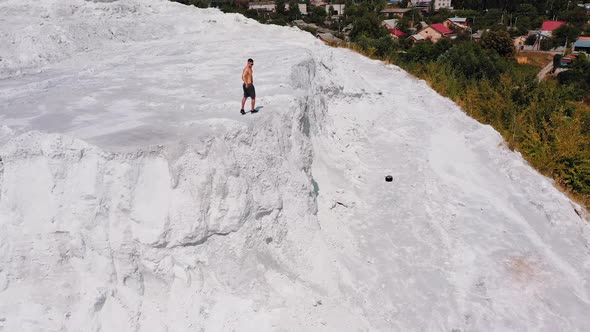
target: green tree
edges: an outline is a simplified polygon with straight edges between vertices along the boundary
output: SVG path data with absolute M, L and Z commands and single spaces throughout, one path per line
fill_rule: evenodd
M 542 38 L 540 42 L 540 49 L 544 51 L 548 51 L 555 47 L 555 46 L 552 39 L 546 38 Z M 558 44 L 557 46 L 559 46 Z
M 531 19 L 535 18 L 538 14 L 537 8 L 531 4 L 525 3 L 527 4 L 521 4 L 518 8 L 515 14 L 520 19 L 524 17 L 529 17 L 527 18 Z
M 444 8 L 440 10 L 435 14 L 430 17 L 430 22 L 433 23 L 441 23 L 443 22 L 450 17 L 454 16 L 453 15 L 448 9 Z
M 425 63 L 429 61 L 435 60 L 438 56 L 434 50 L 434 44 L 429 39 L 424 41 L 419 41 L 414 44 L 411 48 L 407 50 L 407 52 L 403 54 L 403 58 L 406 62 Z
M 553 58 L 553 71 L 558 68 L 560 67 L 560 61 L 561 63 L 562 55 L 560 54 L 555 54 Z
M 463 42 L 450 49 L 444 54 L 438 58 L 438 62 L 442 64 L 447 64 L 452 68 L 455 73 L 467 79 L 480 80 L 485 78 L 492 79 L 496 79 L 509 68 L 507 61 L 496 53 L 484 49 L 478 44 L 470 42 Z
M 369 38 L 378 39 L 381 37 L 390 35 L 386 28 L 382 26 L 380 18 L 373 12 L 369 12 L 369 13 L 357 18 L 353 22 L 353 28 L 350 33 L 350 37 L 353 41 L 362 34 Z
M 489 31 L 483 35 L 481 40 L 481 44 L 484 49 L 494 50 L 501 56 L 509 58 L 514 56 L 515 52 L 514 44 L 512 39 L 509 34 L 505 31 Z
M 523 35 L 527 33 L 532 27 L 532 22 L 530 18 L 526 16 L 522 16 L 524 17 L 517 17 L 517 19 L 515 25 L 521 35 Z
M 376 53 L 374 54 L 380 57 L 385 57 L 387 56 L 394 50 L 395 46 L 394 42 L 391 37 L 387 36 L 383 36 L 378 39 L 375 43 Z
M 553 44 L 559 46 L 564 46 L 566 42 L 570 43 L 576 40 L 580 33 L 580 30 L 570 25 L 562 25 L 553 31 L 552 36 L 553 40 Z
M 289 10 L 288 15 L 289 21 L 292 21 L 301 18 L 301 13 L 299 7 L 298 2 L 294 0 L 293 0 L 289 2 Z
M 327 14 L 324 8 L 322 7 L 313 7 L 309 15 L 313 22 L 316 23 L 321 24 L 324 20 L 326 18 Z
M 569 70 L 562 72 L 558 75 L 558 80 L 560 84 L 565 85 L 571 85 L 577 90 L 575 96 L 579 99 L 586 97 L 590 94 L 590 60 L 583 54 L 579 54 L 577 58 L 573 62 L 572 66 Z
M 285 0 L 276 0 L 275 2 L 276 8 L 276 12 L 279 14 L 283 15 L 286 13 L 285 4 Z
M 459 9 L 465 9 L 478 10 L 482 9 L 483 4 L 481 0 L 454 0 L 453 3 L 453 7 Z
M 246 17 L 255 19 L 259 17 L 258 11 L 257 11 L 254 9 L 247 9 L 244 13 L 244 14 Z
M 453 45 L 452 41 L 451 40 L 447 38 L 443 38 L 436 43 L 434 45 L 434 53 L 438 56 L 442 55 L 443 54 L 449 50 Z
M 501 22 L 503 16 L 503 12 L 501 10 L 495 9 L 489 9 L 481 19 L 480 24 L 485 27 L 490 27 Z
M 528 36 L 525 41 L 525 44 L 530 46 L 534 45 L 537 40 L 537 35 L 533 34 L 532 34 Z

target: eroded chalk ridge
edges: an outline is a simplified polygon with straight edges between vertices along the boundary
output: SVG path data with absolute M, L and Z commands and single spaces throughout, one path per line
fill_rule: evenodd
M 289 223 L 304 220 L 316 212 L 310 176 L 311 152 L 304 110 L 295 109 L 291 114 L 270 116 L 263 124 L 230 130 L 191 145 L 153 148 L 126 154 L 110 153 L 65 135 L 28 132 L 13 137 L 1 147 L 0 188 L 0 257 L 4 300 L 16 295 L 26 299 L 18 305 L 0 299 L 0 309 L 10 317 L 7 327 L 18 326 L 25 318 L 34 321 L 44 328 L 75 327 L 89 316 L 95 317 L 95 327 L 106 330 L 109 323 L 107 317 L 114 314 L 131 329 L 145 323 L 145 314 L 151 310 L 174 310 L 165 304 L 155 304 L 148 302 L 155 291 L 173 294 L 178 279 L 187 290 L 206 292 L 208 276 L 223 272 L 215 269 L 230 269 L 238 274 L 249 249 L 260 252 L 270 243 L 279 247 L 289 232 Z M 286 248 L 282 253 L 265 253 L 266 261 L 279 269 L 290 253 Z M 192 299 L 194 305 L 207 306 L 205 295 Z M 201 322 L 207 317 L 196 315 L 187 321 Z M 209 262 L 214 257 L 225 265 Z M 257 279 L 255 272 L 248 279 Z M 233 239 L 221 239 L 233 234 Z M 33 313 L 30 306 L 37 308 Z
M 92 317 L 92 328 L 99 330 L 114 328 L 135 329 L 149 323 L 169 327 L 167 315 L 175 316 L 185 309 L 205 312 L 178 322 L 179 326 L 203 326 L 219 297 L 218 292 L 228 292 L 242 298 L 257 297 L 261 306 L 272 297 L 267 289 L 264 273 L 269 269 L 296 280 L 298 263 L 306 269 L 311 268 L 301 253 L 317 228 L 317 193 L 311 173 L 312 153 L 310 136 L 319 129 L 326 103 L 315 82 L 318 65 L 311 58 L 292 68 L 292 85 L 301 92 L 293 103 L 291 112 L 270 114 L 260 123 L 241 127 L 231 126 L 198 142 L 152 147 L 129 153 L 108 152 L 69 136 L 32 131 L 17 134 L 4 127 L 0 144 L 0 259 L 2 269 L 0 273 L 0 310 L 7 315 L 6 328 L 17 327 L 26 319 L 45 329 L 60 328 L 75 329 Z M 242 283 L 256 284 L 260 289 L 241 290 Z M 25 299 L 17 303 L 5 300 L 15 296 Z M 184 298 L 185 306 L 177 306 L 177 298 Z M 243 302 L 250 311 L 252 302 Z

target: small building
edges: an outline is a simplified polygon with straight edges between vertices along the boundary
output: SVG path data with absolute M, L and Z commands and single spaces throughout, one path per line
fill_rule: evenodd
M 433 3 L 433 7 L 435 11 L 437 11 L 441 9 L 453 9 L 451 2 L 451 0 L 434 0 Z
M 406 33 L 398 29 L 392 29 L 390 30 L 389 30 L 391 38 L 395 39 L 399 39 L 405 37 L 406 35 Z
M 407 35 L 405 33 L 397 28 L 397 26 L 399 21 L 398 19 L 391 19 L 387 20 L 383 20 L 382 25 L 390 32 L 390 36 L 395 39 L 401 38 Z
M 409 0 L 408 3 L 407 7 L 410 8 L 414 8 L 420 10 L 424 12 L 430 12 L 431 4 L 431 0 Z
M 583 4 L 578 4 L 578 7 L 582 7 L 580 8 L 585 9 L 587 14 L 590 15 L 590 3 L 585 3 Z
M 573 51 L 576 52 L 582 52 L 588 54 L 590 54 L 590 37 L 579 37 L 576 41 L 573 46 Z
M 435 12 L 441 9 L 453 9 L 451 0 L 410 0 L 407 7 L 415 7 L 425 11 L 430 11 L 431 7 L 431 5 Z
M 577 55 L 572 53 L 565 56 L 560 59 L 560 67 L 565 68 L 565 67 L 569 67 L 572 63 L 577 57 Z
M 387 19 L 389 20 L 384 20 L 382 23 L 383 26 L 389 30 L 394 29 L 396 29 L 399 21 L 398 19 Z
M 313 29 L 318 30 L 319 28 L 316 24 L 312 23 L 307 23 L 302 20 L 295 20 L 294 19 L 293 24 L 301 29 Z
M 305 3 L 298 3 L 299 10 L 302 15 L 307 15 L 308 13 L 307 8 L 307 4 Z
M 326 13 L 330 16 L 340 16 L 344 15 L 345 4 L 326 4 L 325 7 Z
M 418 34 L 415 34 L 411 35 L 408 39 L 413 42 L 416 42 L 421 41 L 426 39 L 422 36 L 423 35 Z
M 276 12 L 276 3 L 273 1 L 258 1 L 254 2 L 250 2 L 248 6 L 248 9 L 252 9 L 257 11 L 260 12 Z M 301 14 L 306 15 L 308 14 L 307 9 L 307 4 L 303 3 L 299 3 L 301 4 L 298 4 L 299 10 Z M 285 11 L 289 11 L 289 4 L 285 2 Z
M 395 17 L 399 18 L 403 18 L 405 14 L 412 10 L 411 8 L 386 8 L 381 11 L 381 14 L 388 18 L 395 18 Z
M 420 30 L 417 34 L 423 37 L 423 39 L 429 39 L 435 43 L 443 38 L 451 37 L 453 35 L 453 31 L 448 28 L 442 23 L 435 23 L 437 24 L 432 24 Z M 414 34 L 411 38 L 415 36 Z
M 315 36 L 319 39 L 326 43 L 331 44 L 339 44 L 343 42 L 343 40 L 334 36 L 333 34 L 329 33 L 319 33 Z
M 526 42 L 527 36 L 519 36 L 513 39 L 515 49 L 518 50 L 523 50 L 526 44 Z
M 442 23 L 447 27 L 450 28 L 454 27 L 463 29 L 468 28 L 467 18 L 465 18 L 453 17 L 446 20 Z
M 409 0 L 407 6 L 408 7 L 427 7 L 429 8 L 431 4 L 431 0 Z
M 481 39 L 484 31 L 483 30 L 479 30 L 471 34 L 471 39 L 476 42 L 479 42 Z
M 248 6 L 248 9 L 255 10 L 259 12 L 275 12 L 276 10 L 276 5 L 274 1 L 268 1 L 264 2 L 250 2 Z
M 543 21 L 541 29 L 541 33 L 543 36 L 550 37 L 552 36 L 552 32 L 559 27 L 567 23 L 568 22 L 562 21 Z

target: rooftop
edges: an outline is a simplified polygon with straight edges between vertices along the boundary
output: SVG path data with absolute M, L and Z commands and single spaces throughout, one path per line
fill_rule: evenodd
M 443 35 L 453 33 L 453 31 L 445 26 L 444 24 L 440 23 L 430 24 L 431 27 Z
M 418 34 L 415 34 L 410 37 L 413 38 L 417 41 L 419 40 L 423 40 L 425 39 L 422 35 Z
M 411 8 L 386 8 L 381 11 L 383 13 L 402 13 L 402 14 L 407 12 L 411 10 Z
M 394 19 L 387 19 L 389 20 L 384 20 L 383 23 L 385 25 L 389 28 L 393 28 L 392 29 L 396 27 L 399 21 L 400 20 Z
M 467 20 L 467 18 L 454 17 L 452 18 L 448 18 L 449 21 L 450 19 L 450 21 L 459 23 L 460 22 L 466 22 Z
M 562 21 L 544 21 L 542 25 L 542 26 L 541 30 L 546 31 L 552 31 L 556 29 L 560 26 L 565 24 L 568 22 Z
M 406 35 L 407 34 L 402 31 L 398 29 L 390 29 L 390 34 L 391 34 L 399 38 L 400 38 Z
M 578 47 L 589 48 L 590 48 L 590 39 L 578 39 L 574 44 L 574 48 Z

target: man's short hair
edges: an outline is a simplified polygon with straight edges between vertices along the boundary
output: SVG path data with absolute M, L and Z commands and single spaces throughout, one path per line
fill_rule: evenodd
M 253 59 L 249 58 L 248 61 L 249 63 L 253 63 Z

